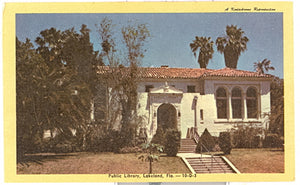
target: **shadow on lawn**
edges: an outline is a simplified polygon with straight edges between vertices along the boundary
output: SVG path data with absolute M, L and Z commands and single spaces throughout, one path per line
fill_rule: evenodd
M 18 164 L 20 164 L 24 166 L 30 166 L 30 163 L 35 163 L 41 165 L 43 165 L 43 162 L 48 161 L 54 161 L 59 159 L 63 159 L 67 157 L 73 156 L 77 156 L 76 154 L 64 153 L 52 153 L 46 154 L 40 153 L 42 154 L 27 154 L 24 156 L 18 162 Z

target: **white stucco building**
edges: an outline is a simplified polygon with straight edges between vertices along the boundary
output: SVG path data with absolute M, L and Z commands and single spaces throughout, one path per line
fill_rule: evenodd
M 149 138 L 154 136 L 158 127 L 164 128 L 169 127 L 177 128 L 181 133 L 182 138 L 186 137 L 188 128 L 196 127 L 200 135 L 206 127 L 212 135 L 218 136 L 220 132 L 233 128 L 236 124 L 251 125 L 258 127 L 267 128 L 267 123 L 265 113 L 270 113 L 270 84 L 272 79 L 272 75 L 260 74 L 253 72 L 227 68 L 215 70 L 211 69 L 191 68 L 170 68 L 166 66 L 155 68 L 142 68 L 138 86 L 138 114 L 146 119 L 144 124 Z

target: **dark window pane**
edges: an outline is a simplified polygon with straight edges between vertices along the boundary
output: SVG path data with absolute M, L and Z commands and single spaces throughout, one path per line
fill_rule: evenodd
M 224 88 L 218 88 L 216 95 L 217 93 L 217 97 L 226 97 L 226 95 L 227 97 L 226 92 Z
M 258 110 L 257 97 L 257 93 L 255 89 L 251 87 L 247 89 L 247 94 L 246 92 L 247 98 L 247 117 L 250 118 L 257 118 L 258 116 Z
M 225 99 L 217 99 L 217 117 L 220 118 L 227 118 L 227 100 Z
M 232 91 L 232 97 L 241 97 L 241 90 L 237 88 L 234 88 Z
M 253 88 L 248 88 L 247 93 L 247 97 L 257 97 L 257 94 L 255 89 Z
M 247 117 L 250 118 L 257 118 L 258 113 L 257 108 L 257 100 L 255 99 L 247 99 Z
M 203 109 L 200 109 L 200 120 L 203 120 L 204 119 L 203 114 Z
M 242 118 L 242 106 L 241 99 L 232 99 L 232 117 L 235 118 Z
M 195 86 L 187 86 L 187 92 L 192 93 L 196 92 L 195 91 Z

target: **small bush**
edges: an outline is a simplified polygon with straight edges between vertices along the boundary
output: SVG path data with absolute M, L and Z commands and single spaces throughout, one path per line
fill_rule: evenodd
M 156 133 L 153 137 L 151 141 L 151 143 L 159 144 L 164 146 L 165 145 L 164 141 L 165 143 L 165 134 L 162 128 L 163 127 L 158 127 Z
M 229 132 L 221 132 L 219 138 L 219 145 L 221 149 L 224 153 L 225 154 L 230 154 L 232 148 L 231 143 L 231 137 Z
M 73 150 L 72 144 L 70 143 L 60 143 L 56 145 L 54 149 L 55 151 L 55 153 L 65 153 L 72 152 Z
M 196 152 L 199 153 L 201 152 L 201 146 L 202 148 L 202 152 L 208 152 L 212 151 L 215 146 L 216 142 L 215 143 L 215 138 L 212 136 L 211 135 L 207 129 L 205 129 L 201 136 L 196 148 Z M 205 147 L 202 146 L 204 145 Z
M 281 138 L 276 134 L 268 134 L 265 138 L 263 142 L 263 146 L 267 148 L 279 148 L 283 147 L 283 140 L 281 140 Z
M 260 139 L 261 129 L 252 127 L 250 127 L 238 126 L 235 131 L 234 129 L 232 132 L 232 141 L 233 147 L 238 148 L 258 148 L 260 145 Z
M 179 150 L 180 146 L 181 132 L 174 129 L 169 129 L 166 131 L 165 140 L 165 144 L 164 151 L 166 152 L 167 156 L 176 156 Z
M 86 136 L 86 149 L 87 151 L 98 152 L 118 152 L 123 146 L 121 140 L 122 142 L 122 140 L 118 131 L 111 130 L 107 130 L 105 133 L 103 130 L 100 126 L 95 125 L 88 133 Z
M 254 136 L 252 142 L 252 148 L 260 148 L 261 146 L 261 137 L 259 136 Z
M 142 144 L 147 142 L 148 138 L 147 133 L 147 129 L 145 128 L 140 128 L 139 134 L 138 135 L 136 139 L 135 145 L 138 146 Z

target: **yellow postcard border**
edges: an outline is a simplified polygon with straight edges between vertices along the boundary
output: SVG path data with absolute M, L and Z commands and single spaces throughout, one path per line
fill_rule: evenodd
M 85 3 L 6 3 L 5 6 L 3 20 L 3 64 L 4 126 L 4 155 L 5 161 L 4 165 L 5 173 L 5 182 L 113 182 L 117 181 L 124 182 L 186 182 L 197 182 L 201 181 L 206 182 L 243 181 L 292 181 L 295 177 L 295 147 L 294 140 L 295 136 L 294 123 L 294 85 L 293 28 L 293 2 L 271 2 L 266 2 L 119 2 Z M 256 174 L 210 174 L 206 175 L 198 174 L 196 178 L 180 178 L 172 179 L 168 178 L 160 179 L 162 178 L 120 179 L 108 178 L 107 174 L 96 175 L 92 174 L 60 175 L 22 175 L 16 174 L 16 115 L 15 62 L 15 14 L 20 13 L 195 13 L 200 12 L 204 13 L 215 12 L 224 12 L 227 7 L 250 8 L 256 7 L 265 8 L 274 8 L 276 12 L 283 12 L 284 46 L 284 77 L 285 87 L 284 91 L 285 97 L 285 159 L 285 173 L 265 174 L 258 173 Z M 247 11 L 257 13 L 268 12 L 270 11 Z M 226 11 L 229 13 L 237 13 L 239 12 Z

